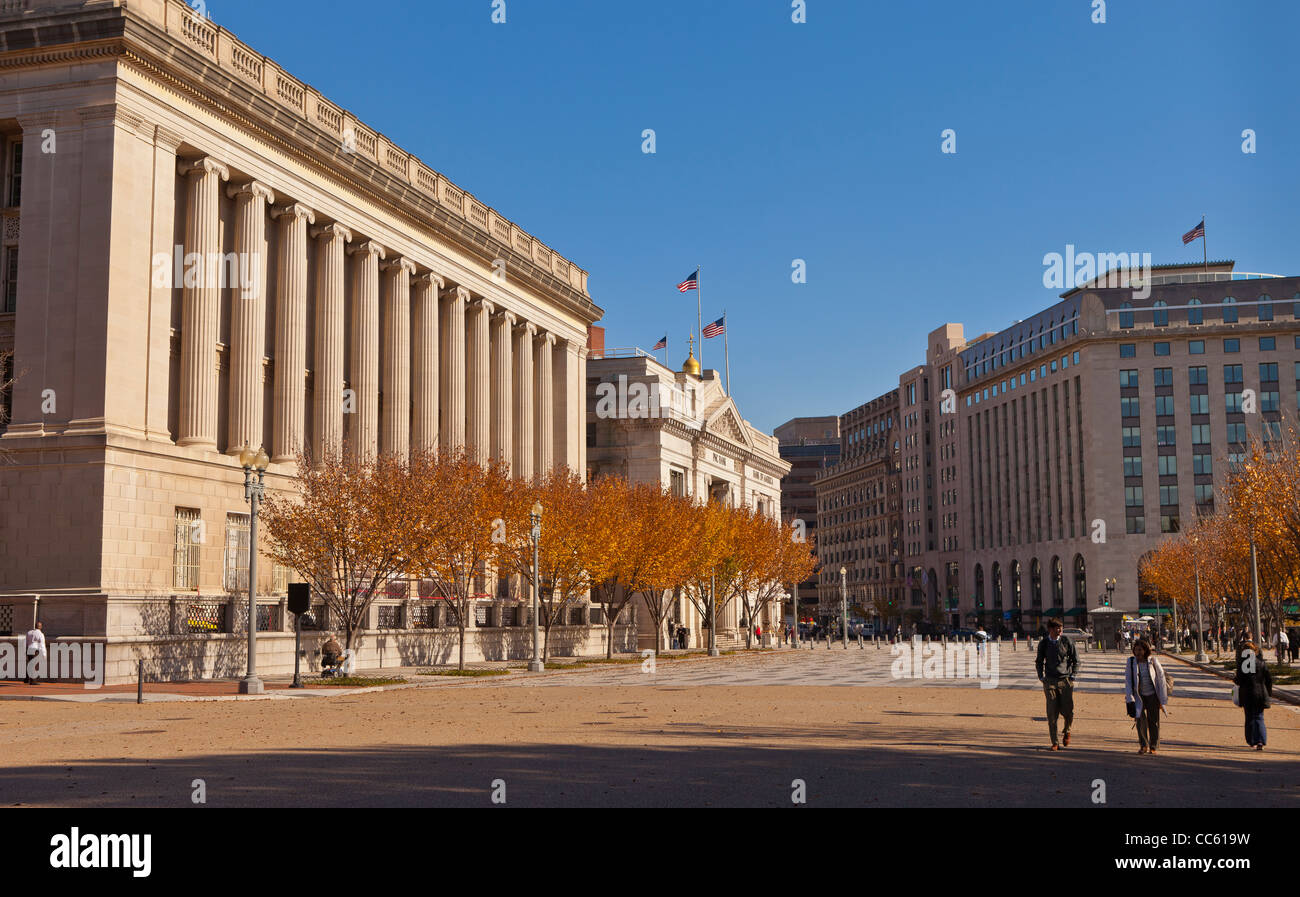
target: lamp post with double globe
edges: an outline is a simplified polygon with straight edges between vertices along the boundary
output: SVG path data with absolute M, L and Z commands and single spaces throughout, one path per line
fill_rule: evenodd
M 250 506 L 248 589 L 248 656 L 246 677 L 239 684 L 239 694 L 259 695 L 264 693 L 264 685 L 256 672 L 257 593 L 256 565 L 258 552 L 257 533 L 258 512 L 264 493 L 264 474 L 271 461 L 263 449 L 254 450 L 246 445 L 240 454 L 239 459 L 244 471 L 245 496 Z

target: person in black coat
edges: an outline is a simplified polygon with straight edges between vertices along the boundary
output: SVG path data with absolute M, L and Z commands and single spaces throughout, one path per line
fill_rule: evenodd
M 1236 672 L 1233 683 L 1238 687 L 1238 699 L 1244 713 L 1246 743 L 1261 752 L 1266 744 L 1267 735 L 1264 720 L 1264 710 L 1269 707 L 1273 684 L 1265 659 L 1254 642 L 1246 641 L 1237 655 Z

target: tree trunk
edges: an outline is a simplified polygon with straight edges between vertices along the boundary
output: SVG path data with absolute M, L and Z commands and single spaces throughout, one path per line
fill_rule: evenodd
M 615 624 L 610 618 L 607 607 L 606 612 L 607 644 L 607 648 L 606 659 L 612 659 L 612 649 Z
M 458 670 L 463 671 L 465 668 L 465 655 L 466 624 L 462 614 L 459 623 L 459 647 Z

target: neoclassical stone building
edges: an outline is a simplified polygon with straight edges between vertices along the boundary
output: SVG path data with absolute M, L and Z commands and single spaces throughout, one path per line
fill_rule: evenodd
M 3 0 L 0 4 L 0 124 L 6 172 L 0 350 L 12 349 L 11 419 L 0 440 L 0 616 L 0 630 L 23 631 L 37 612 L 53 636 L 99 636 L 122 644 L 192 637 L 197 613 L 216 631 L 237 634 L 245 627 L 231 594 L 247 586 L 248 521 L 237 454 L 243 446 L 264 446 L 271 459 L 268 488 L 286 486 L 299 450 L 320 456 L 341 446 L 364 455 L 453 445 L 506 460 L 521 477 L 561 464 L 585 472 L 584 401 L 587 327 L 603 314 L 587 293 L 588 273 L 179 0 Z M 277 604 L 288 573 L 268 563 L 258 565 L 271 631 L 289 626 Z M 219 671 L 197 660 L 194 673 Z
M 610 349 L 594 352 L 587 367 L 588 476 L 618 475 L 633 483 L 657 483 L 674 494 L 693 497 L 696 501 L 751 507 L 776 519 L 781 515 L 781 481 L 792 465 L 781 457 L 777 439 L 749 424 L 723 389 L 718 370 L 703 370 L 691 354 L 680 371 L 672 371 L 642 349 Z M 686 598 L 678 598 L 668 616 L 690 630 L 690 647 L 705 647 L 708 639 L 696 610 Z M 734 601 L 719 618 L 719 643 L 732 644 L 744 636 L 739 630 L 742 610 Z M 654 645 L 654 626 L 649 614 L 642 609 L 637 616 L 642 647 Z M 781 606 L 773 604 L 759 621 L 765 631 L 783 620 Z M 638 399 L 646 396 L 645 410 Z

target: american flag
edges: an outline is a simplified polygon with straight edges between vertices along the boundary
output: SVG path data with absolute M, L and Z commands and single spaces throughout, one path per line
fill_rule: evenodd
M 698 279 L 699 269 L 697 268 L 687 279 L 677 285 L 678 291 L 684 293 L 693 289 L 698 289 Z
M 666 334 L 652 347 L 652 352 L 660 349 L 666 349 L 667 343 L 667 338 Z
M 1202 221 L 1193 229 L 1183 235 L 1182 240 L 1183 244 L 1185 245 L 1199 238 L 1204 238 L 1205 234 L 1204 218 Z
M 725 332 L 725 315 L 703 328 L 702 334 L 704 338 L 712 338 L 721 335 Z

